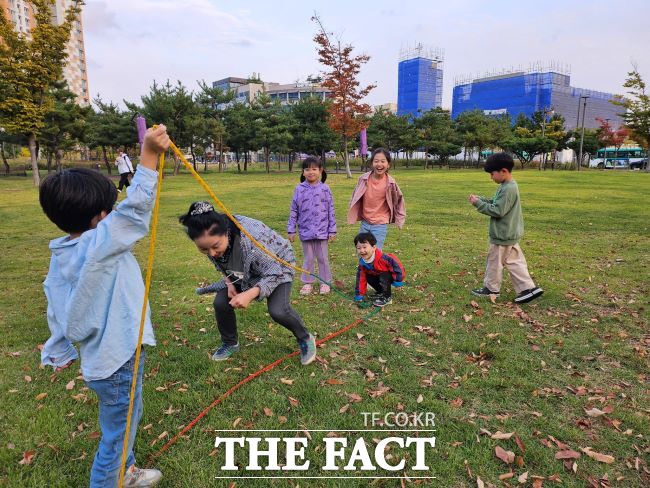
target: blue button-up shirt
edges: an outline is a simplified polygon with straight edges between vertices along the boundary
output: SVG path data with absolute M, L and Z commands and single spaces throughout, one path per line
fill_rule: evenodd
M 43 347 L 41 360 L 44 365 L 61 366 L 78 356 L 72 342 L 79 342 L 81 357 L 81 371 L 86 381 L 108 378 L 132 357 L 136 348 L 144 296 L 144 284 L 140 268 L 132 252 L 134 244 L 147 234 L 155 198 L 158 173 L 140 165 L 127 192 L 127 198 L 93 228 L 74 239 L 66 236 L 51 241 L 49 246 L 52 253 L 49 271 L 44 284 L 48 305 L 47 315 L 51 336 Z M 147 305 L 143 344 L 156 345 Z

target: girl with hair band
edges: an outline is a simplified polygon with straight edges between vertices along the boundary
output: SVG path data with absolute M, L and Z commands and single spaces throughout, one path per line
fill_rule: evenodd
M 253 243 L 226 215 L 216 212 L 209 202 L 193 202 L 186 214 L 179 218 L 180 223 L 185 226 L 188 237 L 193 240 L 198 250 L 207 255 L 209 259 L 224 276 L 222 280 L 206 288 L 198 289 L 198 293 L 216 292 L 214 303 L 215 315 L 222 343 L 211 358 L 216 361 L 226 360 L 240 349 L 238 339 L 235 309 L 248 307 L 253 300 L 267 300 L 268 311 L 272 319 L 290 331 L 295 337 L 300 348 L 300 360 L 302 365 L 310 364 L 316 357 L 315 337 L 305 328 L 304 322 L 290 304 L 291 289 L 294 273 L 292 269 L 282 264 L 257 248 Z M 235 219 L 250 235 L 272 253 L 285 261 L 293 264 L 295 260 L 290 243 L 262 222 L 243 216 L 234 215 Z

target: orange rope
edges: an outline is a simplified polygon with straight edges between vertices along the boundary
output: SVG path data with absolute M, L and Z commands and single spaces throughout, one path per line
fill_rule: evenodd
M 192 421 L 173 437 L 158 451 L 150 456 L 149 464 L 167 450 L 181 438 L 186 433 L 196 425 L 208 412 L 221 403 L 233 393 L 249 382 L 266 372 L 271 370 L 286 360 L 299 355 L 299 350 L 278 359 L 246 377 L 240 381 L 214 400 L 211 404 L 200 412 Z M 338 330 L 331 333 L 322 339 L 315 342 L 318 346 L 342 334 L 364 322 L 377 313 L 381 311 L 381 308 L 375 308 L 372 312 L 348 325 Z

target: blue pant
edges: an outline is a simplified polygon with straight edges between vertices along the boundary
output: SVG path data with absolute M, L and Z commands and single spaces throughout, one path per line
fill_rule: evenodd
M 134 355 L 111 376 L 103 380 L 88 381 L 87 384 L 97 395 L 99 403 L 99 420 L 102 436 L 92 466 L 90 480 L 90 488 L 112 488 L 117 487 L 129 404 L 130 389 L 135 363 L 135 352 Z M 142 387 L 145 353 L 143 348 L 141 353 L 132 416 L 131 420 L 126 468 L 136 463 L 133 448 L 138 424 L 143 412 Z
M 373 234 L 377 240 L 377 246 L 379 249 L 383 249 L 383 245 L 387 235 L 388 224 L 371 224 L 363 220 L 361 222 L 360 232 L 369 232 Z

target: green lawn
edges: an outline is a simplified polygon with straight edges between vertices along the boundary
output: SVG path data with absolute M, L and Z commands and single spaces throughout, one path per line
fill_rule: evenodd
M 164 474 L 163 486 L 228 486 L 231 482 L 218 479 L 224 449 L 214 450 L 215 429 L 364 429 L 362 412 L 436 412 L 437 444 L 427 458 L 435 480 L 417 482 L 440 487 L 476 486 L 477 475 L 489 486 L 532 486 L 544 477 L 543 486 L 609 486 L 635 487 L 650 486 L 650 435 L 648 298 L 650 217 L 647 202 L 650 176 L 637 172 L 515 172 L 522 196 L 527 233 L 521 243 L 532 274 L 546 294 L 535 303 L 518 308 L 509 303 L 514 294 L 507 278 L 499 302 L 473 301 L 468 290 L 481 284 L 487 243 L 487 219 L 466 203 L 469 192 L 491 195 L 497 188 L 483 171 L 403 170 L 393 172 L 406 197 L 407 223 L 402 232 L 391 227 L 385 247 L 399 256 L 406 267 L 408 286 L 395 294 L 394 303 L 365 323 L 326 344 L 319 352 L 321 361 L 303 368 L 294 357 L 239 390 L 200 421 L 191 432 L 155 461 Z M 0 179 L 0 267 L 2 271 L 0 383 L 0 486 L 86 486 L 98 438 L 97 401 L 80 378 L 77 365 L 57 375 L 39 367 L 39 346 L 48 338 L 42 282 L 49 266 L 48 241 L 62 234 L 43 215 L 29 177 Z M 158 346 L 147 351 L 144 413 L 136 445 L 140 465 L 230 385 L 296 348 L 290 333 L 271 321 L 262 303 L 238 313 L 242 351 L 226 363 L 211 363 L 208 355 L 219 343 L 210 296 L 195 296 L 194 287 L 219 279 L 215 271 L 184 234 L 176 219 L 195 200 L 204 198 L 203 190 L 186 174 L 164 180 L 151 300 Z M 297 174 L 220 174 L 212 172 L 205 179 L 233 212 L 257 218 L 283 233 Z M 356 180 L 330 174 L 339 225 L 338 239 L 329 249 L 334 275 L 352 292 L 356 265 L 352 240 L 358 226 L 345 225 L 347 203 Z M 294 304 L 312 331 L 322 338 L 366 313 L 336 295 L 301 298 L 294 289 Z M 368 486 L 369 480 L 236 480 L 236 486 Z M 313 433 L 308 452 L 313 465 L 319 466 L 323 433 Z M 494 454 L 497 446 L 514 453 L 513 478 L 498 480 L 511 469 Z M 573 465 L 554 458 L 557 452 L 570 449 L 582 454 Z M 599 462 L 580 450 L 587 447 L 614 458 L 612 463 Z M 146 263 L 147 238 L 135 248 L 140 264 Z M 415 454 L 393 447 L 391 464 Z M 399 479 L 377 479 L 372 486 L 399 486 Z M 345 474 L 393 476 L 403 475 L 380 470 Z M 370 447 L 384 433 L 365 434 Z M 325 475 L 316 467 L 296 476 Z M 495 432 L 514 433 L 509 439 L 492 439 Z M 30 463 L 19 463 L 27 450 L 35 453 Z M 527 482 L 519 485 L 517 478 L 527 472 Z

